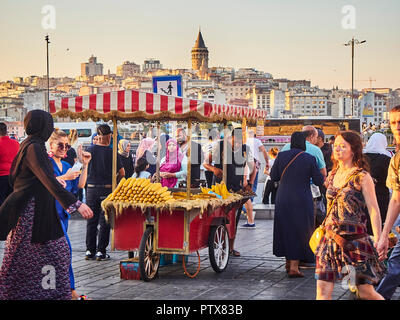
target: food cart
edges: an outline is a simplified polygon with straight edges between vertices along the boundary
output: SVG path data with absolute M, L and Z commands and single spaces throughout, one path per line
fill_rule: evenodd
M 126 201 L 104 200 L 102 205 L 112 229 L 111 246 L 112 250 L 139 251 L 139 265 L 141 278 L 146 281 L 152 280 L 156 277 L 160 262 L 160 254 L 176 254 L 187 255 L 197 251 L 200 266 L 200 258 L 198 250 L 208 247 L 211 266 L 217 272 L 223 272 L 228 265 L 230 248 L 229 239 L 234 239 L 236 234 L 236 212 L 252 195 L 234 193 L 225 199 L 215 198 L 193 198 L 202 191 L 191 188 L 190 153 L 192 122 L 224 123 L 225 130 L 229 121 L 246 121 L 252 123 L 265 118 L 266 111 L 245 107 L 215 104 L 209 102 L 131 90 L 123 90 L 113 92 L 53 100 L 49 104 L 50 113 L 55 116 L 86 120 L 90 118 L 97 121 L 101 119 L 113 122 L 113 177 L 112 190 L 115 191 L 117 184 L 116 178 L 117 148 L 117 121 L 148 121 L 157 122 L 158 137 L 160 133 L 160 122 L 171 121 L 188 121 L 188 161 L 186 199 L 156 205 Z M 157 173 L 159 173 L 160 153 L 160 143 L 158 138 Z M 223 181 L 226 181 L 226 152 L 224 152 Z M 224 133 L 224 151 L 227 146 L 227 135 Z M 181 260 L 185 269 L 185 259 Z

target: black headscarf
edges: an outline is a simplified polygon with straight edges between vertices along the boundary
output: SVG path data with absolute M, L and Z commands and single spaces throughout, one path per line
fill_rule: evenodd
M 49 137 L 50 137 L 54 130 L 54 124 L 52 116 L 49 113 L 42 110 L 33 110 L 28 112 L 24 120 L 24 128 L 28 136 L 42 140 L 43 142 L 47 141 Z
M 24 126 L 28 137 L 21 143 L 19 151 L 13 162 L 10 172 L 10 181 L 14 191 L 9 195 L 0 208 L 0 241 L 5 240 L 8 234 L 16 225 L 21 214 L 26 208 L 29 200 L 34 199 L 34 215 L 31 241 L 34 243 L 42 243 L 51 240 L 57 239 L 63 236 L 63 232 L 59 216 L 56 209 L 54 199 L 56 198 L 65 210 L 77 201 L 75 197 L 69 192 L 65 190 L 55 178 L 54 171 L 46 151 L 45 142 L 50 136 L 54 129 L 52 116 L 47 112 L 40 110 L 33 110 L 28 113 L 24 120 Z
M 46 152 L 45 143 L 54 131 L 54 122 L 52 117 L 49 113 L 42 110 L 33 110 L 28 112 L 24 119 L 24 127 L 25 131 L 28 136 L 20 145 L 20 149 L 13 162 L 10 171 L 10 183 L 12 187 L 15 179 L 15 178 L 19 172 L 22 162 L 26 153 L 27 148 L 33 143 L 39 144 L 44 152 Z
M 294 132 L 291 136 L 291 141 L 290 148 L 293 149 L 299 149 L 303 151 L 306 151 L 306 141 L 303 132 Z

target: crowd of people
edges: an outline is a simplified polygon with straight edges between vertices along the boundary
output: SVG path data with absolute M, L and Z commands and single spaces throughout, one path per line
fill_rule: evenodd
M 305 125 L 302 132 L 296 132 L 292 135 L 290 144 L 284 146 L 277 155 L 272 166 L 264 195 L 264 203 L 268 203 L 267 197 L 276 187 L 275 207 L 273 253 L 277 256 L 286 258 L 286 270 L 289 277 L 293 278 L 305 276 L 298 267 L 312 265 L 315 269 L 315 277 L 317 281 L 317 299 L 331 299 L 335 281 L 343 279 L 353 271 L 357 295 L 363 299 L 390 299 L 400 283 L 399 244 L 395 245 L 387 259 L 389 234 L 394 225 L 398 225 L 397 218 L 400 211 L 399 200 L 399 154 L 394 155 L 387 149 L 388 145 L 386 136 L 379 132 L 373 133 L 365 146 L 359 133 L 344 130 L 326 144 L 323 131 Z M 395 141 L 400 141 L 400 105 L 390 111 L 390 125 Z M 320 225 L 324 226 L 324 234 L 315 252 L 312 252 L 308 243 L 314 231 Z M 323 219 L 318 219 L 317 211 L 323 211 Z M 387 260 L 387 266 L 382 262 Z
M 262 203 L 275 205 L 273 236 L 273 255 L 286 258 L 286 271 L 289 278 L 303 278 L 302 267 L 314 267 L 317 284 L 316 299 L 331 299 L 335 281 L 343 279 L 352 267 L 355 272 L 355 284 L 359 297 L 365 299 L 390 299 L 400 282 L 400 244 L 396 245 L 388 258 L 388 238 L 400 212 L 400 153 L 393 154 L 387 150 L 387 136 L 378 132 L 373 133 L 365 146 L 359 133 L 344 130 L 327 142 L 323 131 L 312 126 L 305 126 L 302 131 L 293 133 L 290 142 L 280 149 L 273 147 L 267 150 L 251 129 L 245 136 L 240 126 L 229 132 L 220 132 L 215 128 L 209 132 L 208 143 L 203 145 L 190 139 L 190 156 L 188 133 L 184 128 L 178 128 L 174 138 L 164 133 L 157 137 L 148 136 L 142 139 L 134 153 L 130 141 L 119 136 L 117 141 L 112 141 L 112 129 L 106 124 L 99 125 L 88 148 L 76 146 L 76 134 L 73 130 L 68 134 L 54 127 L 52 116 L 45 111 L 33 110 L 23 119 L 27 137 L 21 144 L 7 136 L 7 126 L 0 122 L 0 241 L 6 241 L 4 256 L 0 271 L 0 299 L 79 299 L 83 297 L 76 292 L 72 264 L 72 250 L 68 235 L 68 222 L 72 213 L 77 212 L 87 219 L 85 259 L 103 261 L 110 259 L 107 249 L 110 238 L 110 226 L 101 208 L 101 202 L 112 192 L 113 162 L 112 144 L 116 143 L 118 151 L 116 170 L 117 182 L 124 177 L 147 178 L 169 188 L 186 187 L 189 162 L 191 187 L 197 188 L 202 184 L 209 186 L 221 182 L 226 164 L 226 187 L 234 192 L 242 190 L 257 192 L 259 174 L 263 171 L 266 177 L 262 198 Z M 42 267 L 51 265 L 56 269 L 56 290 L 45 290 L 42 285 Z M 400 142 L 400 105 L 390 111 L 390 125 L 395 140 Z M 252 197 L 242 207 L 248 221 L 241 228 L 252 229 L 256 228 Z M 309 241 L 318 225 L 324 227 L 324 235 L 314 253 L 309 246 Z M 242 255 L 234 247 L 234 239 L 230 239 L 230 254 L 235 257 Z M 236 212 L 236 228 L 242 213 L 241 209 Z M 202 169 L 206 172 L 204 182 L 201 173 Z M 387 259 L 387 268 L 382 261 Z

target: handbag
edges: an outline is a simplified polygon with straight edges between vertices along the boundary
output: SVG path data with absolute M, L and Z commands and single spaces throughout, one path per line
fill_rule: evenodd
M 314 231 L 309 241 L 309 245 L 313 253 L 315 254 L 317 248 L 325 234 L 324 226 L 320 225 Z
M 334 202 L 337 200 L 340 193 L 347 184 L 353 177 L 355 174 L 353 173 L 347 180 L 343 186 L 343 187 L 339 189 L 336 195 L 336 196 L 331 202 L 324 220 L 323 221 L 320 226 L 317 227 L 314 231 L 309 241 L 309 245 L 313 253 L 315 254 L 316 250 L 325 234 L 325 222 L 329 215 L 333 206 Z M 334 239 L 335 240 L 336 240 L 336 236 L 339 237 L 341 236 L 336 235 L 335 234 Z

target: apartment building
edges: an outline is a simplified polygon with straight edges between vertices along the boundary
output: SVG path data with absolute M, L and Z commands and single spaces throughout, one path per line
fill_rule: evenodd
M 285 109 L 290 110 L 293 116 L 331 116 L 331 110 L 329 100 L 329 93 L 324 91 L 318 90 L 308 91 L 286 91 L 285 102 Z
M 159 60 L 151 59 L 147 59 L 146 61 L 145 59 L 143 66 L 142 64 L 142 69 L 144 73 L 155 70 L 164 68 L 163 67 Z
M 269 87 L 261 87 L 253 86 L 251 93 L 252 104 L 253 108 L 264 110 L 266 110 L 268 115 L 270 115 L 270 96 L 271 88 Z
M 7 118 L 11 118 L 18 121 L 22 121 L 26 113 L 25 111 L 24 113 L 23 103 L 23 99 L 21 98 L 9 97 L 0 97 L 0 117 Z
M 387 113 L 389 110 L 387 106 L 387 96 L 370 91 L 364 92 L 360 98 L 362 102 L 362 118 L 363 122 L 378 124 L 382 122 L 387 121 Z
M 275 118 L 279 118 L 283 117 L 283 113 L 285 109 L 285 92 L 281 90 L 273 89 L 270 92 L 270 111 L 269 115 Z
M 133 62 L 125 61 L 122 65 L 118 66 L 117 65 L 116 75 L 123 78 L 124 79 L 128 77 L 132 77 L 140 73 L 140 65 L 136 64 Z
M 250 93 L 252 89 L 252 85 L 245 81 L 234 81 L 230 83 L 222 84 L 221 87 L 222 91 L 225 92 L 226 98 L 228 103 L 232 104 L 230 101 L 237 99 L 243 100 L 248 99 L 248 93 Z
M 223 90 L 217 89 L 203 89 L 198 92 L 198 93 L 197 97 L 195 99 L 206 101 L 211 103 L 222 104 L 226 104 L 226 96 L 224 92 L 221 91 Z
M 92 55 L 89 59 L 87 63 L 81 63 L 81 76 L 85 76 L 89 77 L 92 76 L 103 75 L 103 64 L 97 62 L 97 57 L 95 57 Z

